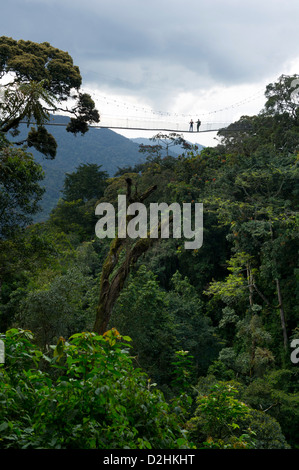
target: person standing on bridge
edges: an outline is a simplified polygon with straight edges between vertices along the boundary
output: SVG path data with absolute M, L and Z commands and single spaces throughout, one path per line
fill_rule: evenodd
M 192 118 L 190 122 L 189 125 L 190 123 L 189 131 L 192 132 L 193 132 L 193 122 Z
M 201 124 L 201 121 L 198 119 L 196 123 L 197 125 L 197 132 L 199 132 L 199 128 Z

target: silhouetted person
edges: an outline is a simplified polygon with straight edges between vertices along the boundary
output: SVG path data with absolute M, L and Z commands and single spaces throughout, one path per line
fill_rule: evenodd
M 199 132 L 199 128 L 201 124 L 201 121 L 198 119 L 196 123 L 197 125 L 197 132 Z
M 189 131 L 193 131 L 193 121 L 191 118 L 190 124 Z

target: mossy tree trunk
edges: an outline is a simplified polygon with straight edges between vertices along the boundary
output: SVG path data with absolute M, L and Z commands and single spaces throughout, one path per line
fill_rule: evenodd
M 101 276 L 99 301 L 93 330 L 99 334 L 103 334 L 107 330 L 113 307 L 123 287 L 132 267 L 137 261 L 150 247 L 157 239 L 148 237 L 146 238 L 140 238 L 136 241 L 132 243 L 126 238 L 120 238 L 116 237 L 111 243 L 109 252 L 103 265 Z M 129 202 L 143 202 L 156 188 L 156 186 L 152 186 L 139 197 L 136 193 L 132 199 L 131 192 L 132 181 L 128 177 L 127 181 L 127 197 Z M 127 216 L 127 224 L 129 220 L 129 216 Z

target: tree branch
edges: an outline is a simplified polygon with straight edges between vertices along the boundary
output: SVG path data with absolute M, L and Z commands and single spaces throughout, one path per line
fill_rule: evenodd
M 93 330 L 99 334 L 103 334 L 107 329 L 113 307 L 122 289 L 132 267 L 137 261 L 151 246 L 156 240 L 152 238 L 148 234 L 148 238 L 139 238 L 133 245 L 129 246 L 125 237 L 121 239 L 117 237 L 110 243 L 110 250 L 103 265 L 101 276 L 99 301 Z M 141 196 L 135 196 L 138 202 L 143 201 L 158 187 L 155 185 L 146 190 Z M 120 252 L 126 247 L 126 255 L 124 260 L 118 268 L 113 276 L 113 272 L 118 262 Z M 132 186 L 132 180 L 127 178 L 127 195 L 132 202 L 131 192 Z M 161 233 L 161 222 L 158 228 L 158 233 Z

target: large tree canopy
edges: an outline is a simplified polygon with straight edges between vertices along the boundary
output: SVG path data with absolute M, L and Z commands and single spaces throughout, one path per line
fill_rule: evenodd
M 231 124 L 226 128 L 219 130 L 218 135 L 223 146 L 223 151 L 238 155 L 243 154 L 248 158 L 258 149 L 262 147 L 270 152 L 274 151 L 287 156 L 291 153 L 298 153 L 299 145 L 299 75 L 295 75 L 289 76 L 283 75 L 275 82 L 270 84 L 266 87 L 265 94 L 266 101 L 264 107 L 258 115 L 248 116 L 243 116 L 237 121 Z
M 299 74 L 288 76 L 290 75 L 281 75 L 277 81 L 273 83 L 268 84 L 266 88 L 265 95 L 267 100 L 265 104 L 265 109 L 266 113 L 271 115 L 282 114 L 287 114 L 292 117 L 296 119 L 298 116 L 299 80 Z
M 103 165 L 88 163 L 86 164 L 80 164 L 74 172 L 66 174 L 64 183 L 63 194 L 63 198 L 67 201 L 81 200 L 85 202 L 91 199 L 100 199 L 103 195 L 105 188 L 107 185 L 107 180 L 109 176 L 106 171 L 101 171 L 100 169 Z
M 26 140 L 22 142 L 34 147 L 51 159 L 56 156 L 56 142 L 52 135 L 45 129 L 45 125 L 48 121 L 52 112 L 59 111 L 66 111 L 72 116 L 66 130 L 75 134 L 79 133 L 83 134 L 87 132 L 89 123 L 99 122 L 99 114 L 91 97 L 87 94 L 80 91 L 82 80 L 78 66 L 74 65 L 72 58 L 68 53 L 54 47 L 47 42 L 41 44 L 30 41 L 16 40 L 4 36 L 0 38 L 0 79 L 4 79 L 1 87 L 0 102 L 0 132 L 16 131 L 21 122 L 26 122 L 29 126 L 31 121 L 36 126 L 31 128 Z M 65 107 L 67 99 L 72 103 L 71 107 Z
M 0 137 L 0 241 L 14 234 L 20 227 L 24 227 L 32 222 L 32 217 L 39 209 L 38 204 L 45 190 L 38 185 L 44 177 L 42 167 L 34 161 L 33 156 L 22 149 L 14 147 Z

